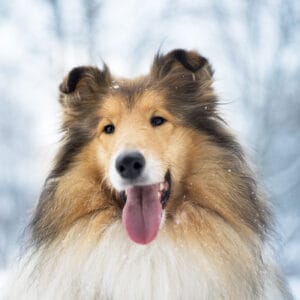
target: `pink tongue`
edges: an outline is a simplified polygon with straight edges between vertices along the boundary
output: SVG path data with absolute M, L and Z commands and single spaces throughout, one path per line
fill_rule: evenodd
M 130 238 L 135 242 L 141 244 L 147 244 L 154 240 L 157 235 L 159 228 L 161 220 L 162 212 L 162 208 L 158 194 L 159 188 L 159 183 L 154 185 L 144 186 L 138 186 L 130 188 L 126 191 L 127 193 L 127 198 L 126 203 L 123 209 L 122 216 L 122 221 L 125 228 Z

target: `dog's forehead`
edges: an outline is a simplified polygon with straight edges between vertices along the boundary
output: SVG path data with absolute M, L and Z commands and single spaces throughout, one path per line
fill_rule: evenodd
M 122 79 L 118 80 L 114 80 L 111 85 L 107 94 L 104 98 L 101 107 L 100 112 L 118 112 L 131 111 L 137 108 L 148 110 L 146 109 L 158 109 L 164 107 L 166 102 L 163 93 L 155 88 L 155 87 L 145 80 L 131 80 Z

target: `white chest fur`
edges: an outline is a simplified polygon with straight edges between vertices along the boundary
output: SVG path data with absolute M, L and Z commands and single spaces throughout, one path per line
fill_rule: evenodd
M 41 299 L 46 300 L 59 299 L 99 299 L 103 300 L 110 299 L 146 300 L 183 299 L 239 299 L 243 294 L 243 299 L 254 299 L 247 291 L 243 292 L 238 287 L 236 292 L 232 291 L 227 282 L 220 276 L 207 256 L 201 253 L 201 249 L 194 249 L 185 244 L 177 245 L 162 231 L 154 242 L 146 246 L 137 245 L 130 241 L 119 221 L 108 228 L 101 241 L 95 247 L 84 250 L 75 242 L 66 246 L 55 247 L 56 252 L 48 249 L 48 254 L 42 253 L 34 255 L 26 265 L 22 267 L 22 271 L 18 270 L 19 276 L 13 280 L 13 285 L 10 289 L 10 294 L 6 299 Z

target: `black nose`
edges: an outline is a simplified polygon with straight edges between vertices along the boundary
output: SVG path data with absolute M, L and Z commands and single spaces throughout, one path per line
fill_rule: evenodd
M 144 157 L 141 153 L 137 152 L 127 152 L 127 153 L 119 155 L 116 161 L 116 168 L 121 177 L 125 178 L 126 179 L 135 179 L 141 174 L 143 169 L 145 165 L 145 161 Z

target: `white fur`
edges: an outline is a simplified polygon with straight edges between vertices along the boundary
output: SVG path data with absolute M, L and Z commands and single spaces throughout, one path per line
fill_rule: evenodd
M 12 284 L 9 288 L 9 295 L 2 299 L 9 300 L 34 300 L 41 299 L 45 300 L 92 299 L 112 300 L 117 299 L 159 300 L 170 299 L 174 300 L 185 299 L 191 300 L 196 299 L 255 299 L 250 291 L 239 290 L 239 283 L 243 280 L 232 274 L 236 291 L 230 291 L 227 287 L 228 283 L 220 276 L 209 259 L 202 253 L 201 249 L 195 249 L 189 245 L 185 244 L 176 245 L 162 229 L 156 240 L 146 246 L 138 245 L 130 241 L 119 220 L 108 227 L 103 237 L 92 247 L 81 248 L 82 240 L 64 245 L 63 240 L 52 249 L 45 249 L 32 256 L 28 263 L 20 266 L 12 280 Z M 273 300 L 286 299 L 275 285 L 271 275 L 267 271 L 264 276 L 267 281 L 266 289 L 270 295 L 264 294 L 260 299 L 268 299 Z M 276 295 L 276 299 L 272 296 Z
M 116 169 L 116 160 L 118 156 L 122 153 L 131 152 L 135 152 L 138 150 L 133 150 L 125 149 L 127 150 L 120 151 L 114 155 L 111 161 L 109 169 L 109 177 L 110 181 L 114 188 L 118 191 L 122 191 L 128 188 L 133 185 L 137 186 L 140 185 L 149 185 L 158 183 L 164 181 L 164 175 L 161 165 L 160 161 L 154 158 L 149 156 L 145 157 L 146 163 L 143 171 L 141 175 L 138 179 L 133 182 L 125 179 L 120 176 Z M 141 152 L 143 155 L 143 151 L 138 151 Z

